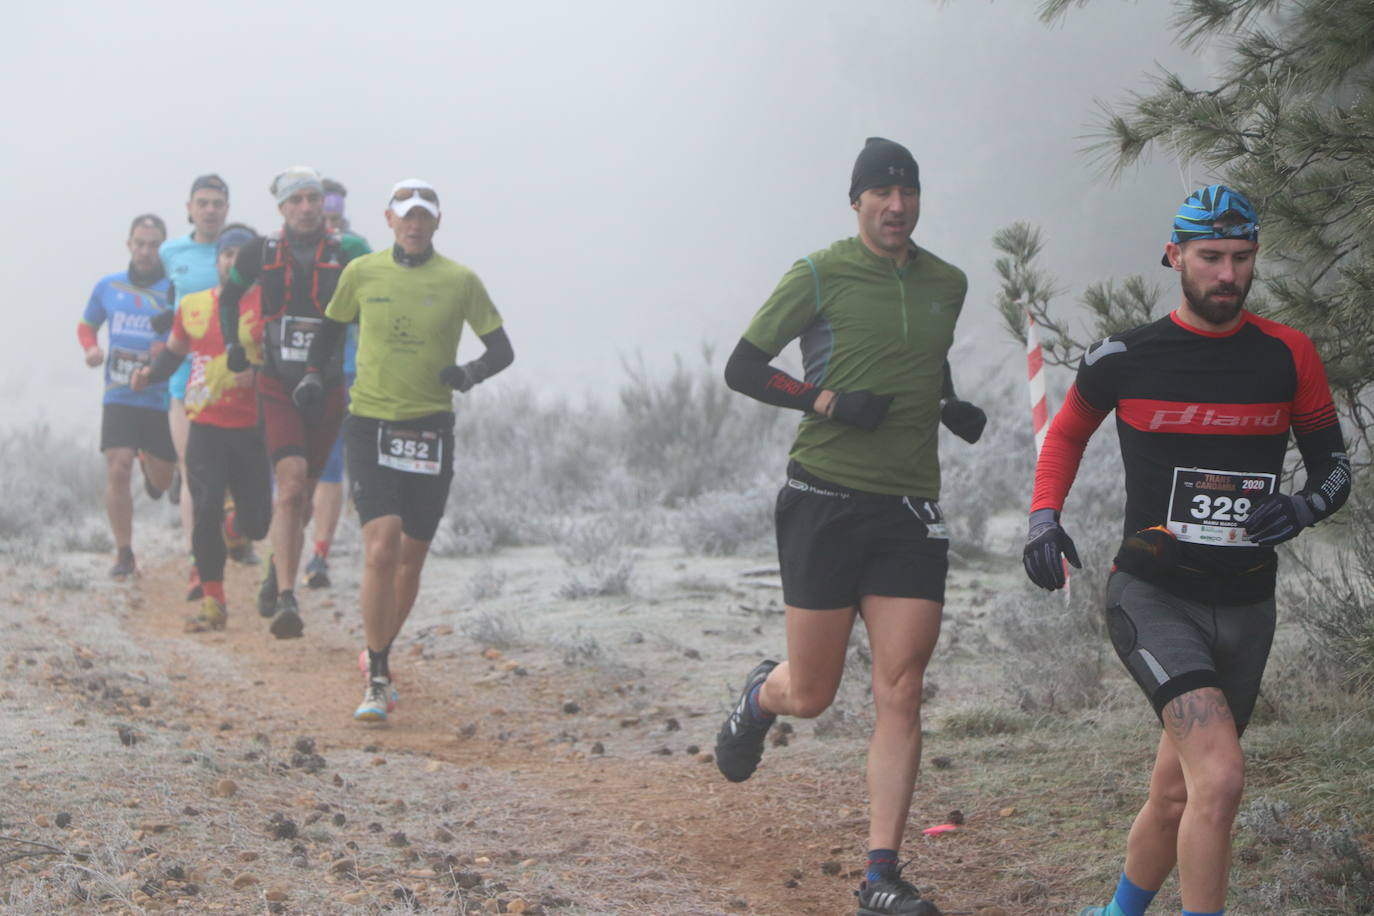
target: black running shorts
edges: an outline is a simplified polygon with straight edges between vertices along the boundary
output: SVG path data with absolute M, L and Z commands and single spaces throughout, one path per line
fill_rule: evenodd
M 176 463 L 177 457 L 171 434 L 166 410 L 117 404 L 103 405 L 100 449 L 102 452 L 113 448 L 126 448 L 143 452 L 168 462 Z
M 778 495 L 775 518 L 784 600 L 789 607 L 814 610 L 853 608 L 864 595 L 927 599 L 943 604 L 948 561 L 948 539 L 938 502 L 929 499 L 868 493 L 847 488 L 817 478 L 792 461 L 788 469 L 788 479 Z
M 351 495 L 363 525 L 376 518 L 400 515 L 403 533 L 412 539 L 427 542 L 432 540 L 443 514 L 453 474 L 453 415 L 446 413 L 405 421 L 386 421 L 349 415 L 344 422 L 345 452 Z
M 1275 629 L 1276 609 L 1274 597 L 1244 605 L 1209 605 L 1181 598 L 1119 569 L 1109 577 L 1106 599 L 1106 623 L 1117 654 L 1160 715 L 1169 702 L 1183 694 L 1204 687 L 1217 687 L 1224 693 L 1239 732 L 1243 731 L 1254 710 Z

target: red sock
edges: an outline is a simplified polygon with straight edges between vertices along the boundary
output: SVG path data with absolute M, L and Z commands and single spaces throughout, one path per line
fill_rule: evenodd
M 330 547 L 331 546 L 329 542 L 321 540 L 317 540 L 315 543 L 315 554 L 323 558 L 327 558 Z
M 204 594 L 222 603 L 226 602 L 223 584 L 223 581 L 207 582 L 202 582 L 202 586 Z

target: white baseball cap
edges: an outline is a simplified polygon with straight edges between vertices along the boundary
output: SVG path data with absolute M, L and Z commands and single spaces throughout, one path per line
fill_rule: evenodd
M 406 179 L 395 184 L 392 189 L 390 199 L 390 210 L 402 218 L 416 206 L 422 207 L 437 218 L 440 214 L 437 190 L 429 183 L 420 179 Z

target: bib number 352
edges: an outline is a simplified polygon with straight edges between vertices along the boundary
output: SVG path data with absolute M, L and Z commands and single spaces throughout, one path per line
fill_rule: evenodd
M 438 432 L 393 426 L 383 423 L 378 428 L 378 465 L 404 472 L 428 475 L 440 475 L 442 468 L 443 458 L 442 454 L 443 442 Z
M 1275 474 L 1175 468 L 1167 527 L 1182 541 L 1219 546 L 1254 546 L 1244 532 L 1244 524 L 1258 499 L 1273 492 L 1276 484 Z

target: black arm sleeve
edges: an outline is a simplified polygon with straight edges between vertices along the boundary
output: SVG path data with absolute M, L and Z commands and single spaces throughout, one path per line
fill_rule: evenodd
M 1313 511 L 1315 521 L 1320 521 L 1337 511 L 1346 501 L 1351 490 L 1352 472 L 1339 424 L 1334 423 L 1329 426 L 1310 433 L 1294 435 L 1308 475 L 1304 486 L 1298 493 L 1306 498 Z
M 771 405 L 809 412 L 813 411 L 816 398 L 820 391 L 814 386 L 796 379 L 769 365 L 770 355 L 745 339 L 741 339 L 728 359 L 724 371 L 725 383 L 733 390 Z
M 514 359 L 513 348 L 507 335 L 501 326 L 495 330 L 480 337 L 486 349 L 482 356 L 464 365 L 463 369 L 472 379 L 474 383 L 482 381 L 500 372 L 512 364 Z
M 169 380 L 183 362 L 184 356 L 176 353 L 169 347 L 163 347 L 154 358 L 147 377 L 147 384 L 157 384 Z
M 314 335 L 307 353 L 307 371 L 321 371 L 329 364 L 348 328 L 348 324 L 322 315 L 321 323 Z
M 941 393 L 941 401 L 957 399 L 953 385 L 951 368 L 947 359 L 943 364 L 943 377 Z
M 240 248 L 228 280 L 223 284 L 218 301 L 219 317 L 223 339 L 228 343 L 238 343 L 239 337 L 240 299 L 260 275 L 263 252 L 261 239 L 256 239 Z

